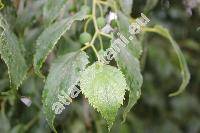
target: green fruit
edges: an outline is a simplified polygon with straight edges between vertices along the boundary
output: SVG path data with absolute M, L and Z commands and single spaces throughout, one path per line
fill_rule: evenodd
M 81 8 L 81 10 L 86 10 L 88 15 L 89 14 L 91 13 L 91 8 L 89 6 L 85 5 L 84 4 Z
M 106 25 L 106 21 L 105 18 L 101 17 L 100 17 L 98 18 L 97 19 L 97 24 L 98 28 L 102 28 Z
M 85 32 L 81 34 L 79 39 L 81 43 L 85 44 L 86 43 L 91 41 L 92 39 L 91 35 L 89 33 Z
M 113 28 L 117 27 L 117 21 L 116 20 L 112 20 L 111 23 L 111 27 Z
M 69 7 L 69 12 L 76 12 L 76 6 L 74 4 Z

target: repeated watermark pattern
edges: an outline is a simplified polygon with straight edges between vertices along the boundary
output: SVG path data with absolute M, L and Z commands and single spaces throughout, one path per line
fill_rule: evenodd
M 122 34 L 118 32 L 117 34 L 118 38 L 114 40 L 110 48 L 108 48 L 105 52 L 103 57 L 101 57 L 100 61 L 105 64 L 109 64 L 109 62 L 115 58 L 120 51 L 119 45 L 126 47 L 128 43 L 134 39 L 134 37 L 133 36 L 140 33 L 141 31 L 141 27 L 146 26 L 149 21 L 150 23 L 150 20 L 142 13 L 141 12 L 141 17 L 136 19 L 136 22 L 131 24 L 129 27 L 129 31 L 130 35 L 128 39 Z M 81 91 L 81 90 L 76 87 L 80 85 L 79 80 L 69 88 L 70 91 L 71 89 L 70 96 L 63 90 L 60 93 L 57 98 L 58 98 L 58 101 L 54 103 L 53 102 L 52 109 L 55 113 L 56 114 L 61 114 L 65 107 L 66 106 L 70 105 L 70 104 L 72 101 L 72 99 L 77 97 Z M 110 22 L 114 19 L 117 19 L 117 17 L 116 13 L 111 12 L 110 14 L 109 12 L 110 17 L 107 17 L 108 23 Z M 108 24 L 102 29 L 102 32 L 109 33 L 107 32 L 112 31 L 111 26 Z
M 78 84 L 77 82 L 68 89 L 71 90 L 70 95 L 70 97 L 63 89 L 58 96 L 58 102 L 53 103 L 52 108 L 52 109 L 55 113 L 56 114 L 61 114 L 62 112 L 65 108 L 65 106 L 71 105 L 70 104 L 72 101 L 72 99 L 77 97 L 81 91 L 78 87 L 76 87 L 80 85 L 79 81 Z M 78 81 L 80 80 L 76 80 Z
M 105 56 L 103 57 L 101 57 L 101 62 L 106 63 L 104 64 L 109 64 L 109 62 L 115 58 L 120 51 L 120 50 L 119 46 L 126 47 L 128 43 L 134 39 L 134 37 L 133 36 L 140 33 L 141 31 L 141 27 L 142 27 L 146 26 L 149 21 L 150 23 L 150 21 L 142 12 L 141 14 L 141 18 L 137 18 L 135 23 L 132 23 L 129 27 L 129 31 L 130 35 L 128 39 L 122 34 L 119 31 L 117 34 L 118 38 L 113 41 L 113 43 L 110 48 L 107 49 L 103 55 Z

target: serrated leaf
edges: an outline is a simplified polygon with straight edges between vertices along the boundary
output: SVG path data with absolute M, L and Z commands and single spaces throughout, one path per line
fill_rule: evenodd
M 8 68 L 9 78 L 10 78 L 11 86 L 12 87 L 17 89 L 20 85 L 24 79 L 26 75 L 27 67 L 25 60 L 22 54 L 20 49 L 20 45 L 18 39 L 14 33 L 10 31 L 10 30 L 5 19 L 0 15 L 0 53 L 1 57 L 4 61 L 6 64 Z
M 54 103 L 59 101 L 58 99 L 58 95 L 63 91 L 70 96 L 71 89 L 68 88 L 71 88 L 74 84 L 75 86 L 80 77 L 80 71 L 81 71 L 85 68 L 89 61 L 88 62 L 88 57 L 85 52 L 72 52 L 74 53 L 69 53 L 62 56 L 55 60 L 53 64 L 51 66 L 49 74 L 47 78 L 43 92 L 43 103 L 44 113 L 51 128 L 55 130 L 53 124 L 54 119 L 55 117 L 55 113 L 52 109 L 52 107 Z
M 124 111 L 123 116 L 123 122 L 125 122 L 126 118 L 126 117 L 128 113 L 140 97 L 141 93 L 141 87 L 143 82 L 143 78 L 140 69 L 140 63 L 138 59 L 131 54 L 127 47 L 120 47 L 120 53 L 118 55 L 117 59 L 117 63 L 120 68 L 124 74 L 126 78 L 127 83 L 130 89 L 129 95 L 129 99 L 128 104 Z
M 64 5 L 64 3 L 67 1 L 65 0 L 47 0 L 47 1 L 44 6 L 43 11 L 43 15 L 45 22 L 47 22 L 49 24 L 55 20 L 57 16 L 58 17 L 59 15 L 61 10 Z
M 86 18 L 87 16 L 87 10 L 83 9 L 81 11 L 77 13 L 73 16 L 69 18 L 62 20 L 51 25 L 46 29 L 43 32 L 38 38 L 36 44 L 37 42 L 36 51 L 36 52 L 34 56 L 34 64 L 35 72 L 39 75 L 41 76 L 40 69 L 47 56 L 53 49 L 56 44 L 63 34 L 68 30 L 69 30 L 73 22 L 77 20 L 82 20 Z
M 190 72 L 189 72 L 187 64 L 183 54 L 180 49 L 177 43 L 176 42 L 171 36 L 169 32 L 166 28 L 162 27 L 163 26 L 156 25 L 154 28 L 150 29 L 146 29 L 145 31 L 149 32 L 153 32 L 159 34 L 169 40 L 176 53 L 177 54 L 180 65 L 181 73 L 182 77 L 182 81 L 181 85 L 178 90 L 178 91 L 175 92 L 170 94 L 169 96 L 174 96 L 179 94 L 184 91 L 189 82 L 190 78 Z
M 118 17 L 119 30 L 122 35 L 127 39 L 129 39 L 130 35 L 131 35 L 129 31 L 129 26 L 132 24 L 130 24 L 128 19 L 122 12 L 118 11 L 117 13 Z M 133 40 L 129 40 L 129 44 L 126 44 L 129 46 L 126 46 L 130 49 L 132 49 L 131 51 L 133 55 L 137 58 L 139 58 L 141 56 L 142 52 L 142 47 L 139 40 L 135 37 L 137 36 L 132 36 L 133 38 Z
M 109 129 L 112 127 L 114 121 L 117 114 L 117 112 L 119 108 L 123 103 L 124 96 L 125 94 L 125 90 L 127 89 L 126 82 L 124 76 L 121 71 L 114 67 L 113 66 L 105 65 L 98 63 L 94 63 L 94 64 L 90 66 L 81 74 L 80 85 L 82 92 L 89 101 L 89 102 L 97 111 L 101 113 L 102 116 L 106 119 Z
M 133 0 L 119 0 L 119 3 L 123 12 L 127 15 L 129 16 L 131 14 L 132 10 L 132 8 Z
M 141 88 L 143 81 L 143 79 L 140 70 L 140 64 L 138 58 L 141 56 L 142 52 L 142 48 L 141 41 L 134 36 L 132 34 L 133 39 L 131 41 L 129 38 L 131 34 L 130 35 L 129 28 L 130 24 L 128 19 L 124 14 L 119 11 L 118 12 L 118 18 L 119 30 L 122 35 L 127 39 L 129 39 L 129 42 L 126 47 L 119 45 L 120 51 L 116 59 L 118 65 L 124 74 L 125 75 L 128 86 L 130 88 L 129 97 L 129 101 L 127 106 L 124 111 L 123 116 L 123 123 L 126 119 L 127 113 L 128 113 L 140 97 L 141 93 Z

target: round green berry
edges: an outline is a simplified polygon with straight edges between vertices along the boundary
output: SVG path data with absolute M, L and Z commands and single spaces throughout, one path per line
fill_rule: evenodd
M 117 21 L 116 20 L 112 20 L 110 26 L 111 24 L 112 29 L 113 28 L 117 27 Z
M 85 5 L 84 4 L 81 8 L 81 10 L 86 10 L 87 14 L 90 14 L 91 12 L 91 8 L 89 6 Z
M 86 32 L 82 33 L 81 32 L 80 39 L 79 37 L 80 42 L 84 44 L 91 41 L 92 38 L 90 34 Z
M 74 4 L 69 7 L 69 12 L 76 12 L 76 6 Z
M 100 17 L 98 18 L 97 19 L 97 24 L 98 28 L 102 28 L 106 25 L 106 21 L 105 18 L 101 17 Z

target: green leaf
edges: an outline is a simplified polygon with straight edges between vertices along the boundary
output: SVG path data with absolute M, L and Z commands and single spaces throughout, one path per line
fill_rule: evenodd
M 116 68 L 112 66 L 102 64 L 98 63 L 94 63 L 94 64 L 90 66 L 81 74 L 80 85 L 82 92 L 89 101 L 89 102 L 97 111 L 101 113 L 102 116 L 106 119 L 109 129 L 112 127 L 114 121 L 117 114 L 117 112 L 119 108 L 123 103 L 124 95 L 125 95 L 125 91 L 127 88 L 126 82 L 124 76 L 121 71 Z
M 146 13 L 153 9 L 157 4 L 158 2 L 158 0 L 147 0 L 146 3 L 146 4 L 144 8 L 144 12 Z
M 66 1 L 67 0 L 48 0 L 45 4 L 43 10 L 43 15 L 45 22 L 49 23 L 49 24 L 55 20 L 59 15 L 62 8 L 63 8 L 64 4 Z
M 80 75 L 80 71 L 81 71 L 85 68 L 88 63 L 88 56 L 83 52 L 72 52 L 74 53 L 69 53 L 62 56 L 55 60 L 50 69 L 49 75 L 48 75 L 43 92 L 43 103 L 44 113 L 51 128 L 55 130 L 53 124 L 53 122 L 55 118 L 55 113 L 52 109 L 52 107 L 54 103 L 59 101 L 58 99 L 58 95 L 63 91 L 69 96 L 71 89 L 68 89 L 75 85 L 79 79 Z
M 87 10 L 83 9 L 81 11 L 77 13 L 73 16 L 69 18 L 62 20 L 51 25 L 46 29 L 43 32 L 38 38 L 36 44 L 37 42 L 36 51 L 36 52 L 34 56 L 34 65 L 35 71 L 38 75 L 42 76 L 41 72 L 40 74 L 40 69 L 47 56 L 53 49 L 56 44 L 63 34 L 68 30 L 69 30 L 73 22 L 77 20 L 82 20 L 86 18 L 87 16 Z
M 143 78 L 140 69 L 140 64 L 138 59 L 141 55 L 142 54 L 142 50 L 141 41 L 134 36 L 132 34 L 133 39 L 131 41 L 129 38 L 131 34 L 129 31 L 129 28 L 130 24 L 127 17 L 122 13 L 118 11 L 118 18 L 119 30 L 122 35 L 126 38 L 129 39 L 129 45 L 128 43 L 126 47 L 121 47 L 123 46 L 119 45 L 120 51 L 116 60 L 119 66 L 126 78 L 127 83 L 129 88 L 130 88 L 129 97 L 129 101 L 127 106 L 124 111 L 123 116 L 123 123 L 124 121 L 125 123 L 126 117 L 128 113 L 140 97 L 141 93 L 141 87 L 143 82 Z
M 20 45 L 18 39 L 15 34 L 10 31 L 6 21 L 0 14 L 0 53 L 1 57 L 4 61 L 6 64 L 8 68 L 9 78 L 10 78 L 11 86 L 12 87 L 17 89 L 20 85 L 24 79 L 26 75 L 27 67 L 25 60 L 22 54 L 20 49 Z
M 130 89 L 129 96 L 129 101 L 127 106 L 124 111 L 123 116 L 123 122 L 125 122 L 126 118 L 126 117 L 128 113 L 140 97 L 141 93 L 141 87 L 143 82 L 143 78 L 140 69 L 140 63 L 138 59 L 132 55 L 130 51 L 126 48 L 128 47 L 120 47 L 120 53 L 118 54 L 117 61 L 118 65 L 124 74 L 126 78 L 127 83 Z
M 127 39 L 129 39 L 130 35 L 131 35 L 129 31 L 129 26 L 132 24 L 130 24 L 128 19 L 124 14 L 119 11 L 118 10 L 117 16 L 118 14 L 118 19 L 119 29 L 120 33 Z M 126 46 L 130 49 L 131 49 L 132 54 L 136 57 L 139 58 L 141 56 L 142 52 L 142 47 L 140 41 L 136 38 L 137 37 L 132 35 L 133 39 L 134 40 L 129 40 L 129 44 L 126 44 L 129 46 Z
M 165 28 L 161 26 L 157 25 L 152 29 L 146 29 L 145 31 L 149 32 L 153 32 L 159 34 L 169 40 L 176 53 L 177 54 L 180 66 L 182 78 L 182 82 L 180 87 L 179 87 L 178 91 L 175 92 L 170 94 L 169 96 L 175 96 L 183 92 L 188 84 L 190 79 L 190 72 L 189 72 L 187 64 L 183 54 L 180 49 L 177 43 L 176 42 L 171 36 L 169 32 L 166 28 Z
M 132 10 L 133 0 L 119 0 L 119 3 L 123 12 L 127 15 L 129 16 L 131 14 Z

